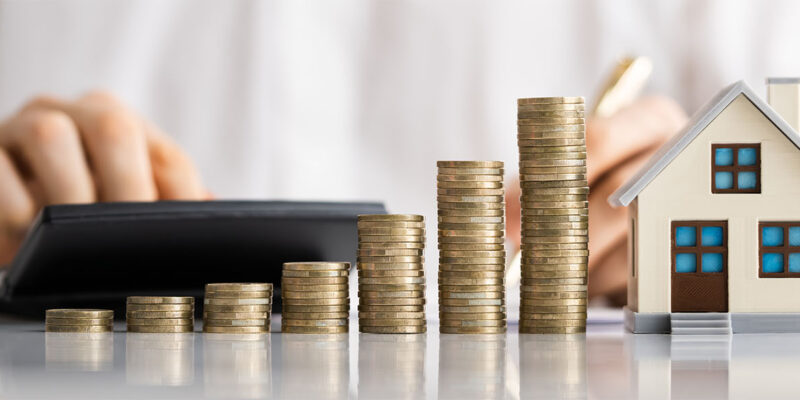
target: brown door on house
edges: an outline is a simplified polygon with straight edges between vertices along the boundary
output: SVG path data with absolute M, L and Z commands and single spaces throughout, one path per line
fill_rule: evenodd
M 727 221 L 673 221 L 671 225 L 671 284 L 672 312 L 727 312 L 728 308 L 728 261 Z

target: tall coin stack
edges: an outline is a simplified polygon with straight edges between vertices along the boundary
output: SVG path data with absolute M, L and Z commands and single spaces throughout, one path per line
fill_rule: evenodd
M 589 190 L 586 173 L 586 152 L 584 114 L 584 102 L 583 97 L 519 98 L 518 103 L 518 142 L 520 154 L 520 170 L 522 225 L 522 239 L 520 333 L 574 333 L 585 332 L 586 320 L 588 246 L 588 200 Z
M 269 283 L 211 283 L 206 285 L 203 315 L 203 333 L 224 333 L 235 334 L 270 333 L 270 320 L 273 290 L 273 285 Z
M 424 259 L 425 231 L 424 217 L 420 215 L 362 215 L 358 216 L 359 327 L 361 333 L 426 333 L 426 324 L 424 308 L 425 300 L 425 280 L 423 267 Z
M 126 313 L 127 332 L 154 333 L 186 333 L 194 331 L 194 320 L 195 298 L 190 296 L 171 297 L 151 296 L 131 296 L 127 298 Z
M 350 262 L 290 262 L 283 264 L 281 289 L 283 306 L 281 324 L 281 333 L 327 334 L 348 332 L 349 304 L 349 278 Z
M 86 309 L 50 309 L 46 311 L 45 332 L 97 333 L 113 331 L 113 310 Z
M 506 333 L 505 287 L 504 212 L 503 161 L 438 161 L 437 189 L 439 257 L 439 293 L 440 333 L 473 334 Z

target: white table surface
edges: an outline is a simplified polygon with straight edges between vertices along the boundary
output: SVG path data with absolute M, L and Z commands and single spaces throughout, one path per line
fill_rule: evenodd
M 427 335 L 373 335 L 357 333 L 356 321 L 352 319 L 350 335 L 284 335 L 277 333 L 255 336 L 187 334 L 126 334 L 120 322 L 115 333 L 98 335 L 43 333 L 43 322 L 0 321 L 0 398 L 157 399 L 161 398 L 396 399 L 496 399 L 617 399 L 734 398 L 739 399 L 800 398 L 800 334 L 681 338 L 664 335 L 633 335 L 625 332 L 619 323 L 590 325 L 587 335 L 518 335 L 516 325 L 511 324 L 507 335 L 439 335 L 436 321 L 430 323 Z M 273 330 L 279 330 L 279 317 L 273 318 Z

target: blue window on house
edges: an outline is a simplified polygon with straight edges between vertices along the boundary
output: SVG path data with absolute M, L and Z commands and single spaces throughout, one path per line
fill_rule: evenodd
M 760 222 L 759 227 L 759 259 L 760 265 L 759 276 L 765 278 L 800 277 L 800 221 L 796 222 Z
M 712 193 L 761 193 L 760 168 L 760 144 L 712 144 L 712 161 L 711 165 L 712 175 Z
M 672 226 L 672 250 L 674 257 L 674 272 L 679 273 L 722 273 L 726 270 L 727 258 L 727 242 L 726 238 L 727 222 L 723 221 L 711 221 L 707 222 L 697 221 L 673 221 Z M 800 256 L 798 260 L 800 267 Z

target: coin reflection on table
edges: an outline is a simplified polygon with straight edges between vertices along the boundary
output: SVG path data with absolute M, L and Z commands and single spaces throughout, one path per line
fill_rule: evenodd
M 126 337 L 126 379 L 129 384 L 138 385 L 167 386 L 180 386 L 192 384 L 194 378 L 194 349 L 195 335 L 190 333 L 139 333 L 127 332 Z
M 440 335 L 439 344 L 439 380 L 438 389 L 439 399 L 502 399 L 506 397 L 505 392 L 506 376 L 505 372 L 506 360 L 506 340 L 505 335 L 468 335 Z
M 266 398 L 271 397 L 272 389 L 271 361 L 270 349 L 271 343 L 269 334 L 220 334 L 204 333 L 203 338 L 204 364 L 203 362 L 205 395 L 212 398 Z
M 587 375 L 586 338 L 585 334 L 564 335 L 548 334 L 541 335 L 519 335 L 520 359 L 520 399 L 554 398 L 567 399 L 587 399 Z
M 281 342 L 281 399 L 291 399 L 306 398 L 318 400 L 347 398 L 350 377 L 349 372 L 349 334 L 282 334 L 278 337 Z
M 96 371 L 105 371 L 113 368 L 113 333 L 77 333 L 45 332 L 46 356 L 46 369 L 53 370 Z
M 360 398 L 367 398 L 418 399 L 425 398 L 425 361 L 426 335 L 399 335 L 359 334 L 358 368 L 359 374 L 358 392 Z

